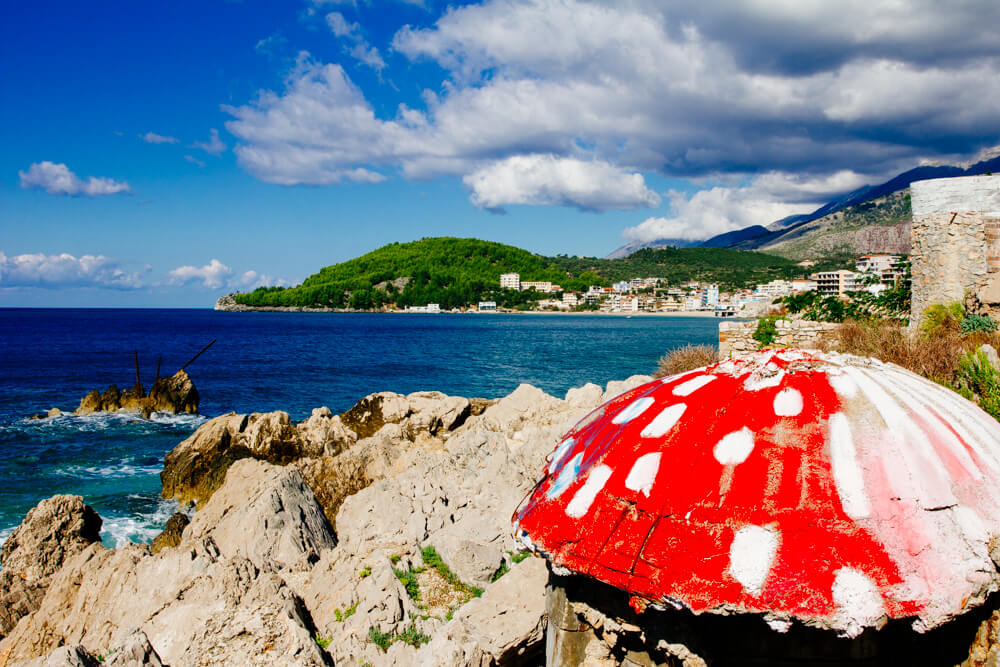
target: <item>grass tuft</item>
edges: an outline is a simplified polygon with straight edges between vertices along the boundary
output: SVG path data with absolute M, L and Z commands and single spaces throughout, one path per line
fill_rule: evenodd
M 659 360 L 657 369 L 654 376 L 658 378 L 674 375 L 716 363 L 718 359 L 718 351 L 713 345 L 686 345 L 670 351 Z

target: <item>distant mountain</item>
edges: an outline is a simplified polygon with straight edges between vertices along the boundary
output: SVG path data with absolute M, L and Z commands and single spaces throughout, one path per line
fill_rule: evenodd
M 639 249 L 646 248 L 665 248 L 669 247 L 678 248 L 700 246 L 704 244 L 698 240 L 674 239 L 660 239 L 650 242 L 633 241 L 620 247 L 607 255 L 604 259 L 621 259 L 629 256 Z
M 965 167 L 948 165 L 919 167 L 906 171 L 879 185 L 864 186 L 828 202 L 811 213 L 786 217 L 764 226 L 756 225 L 718 235 L 700 242 L 687 242 L 688 246 L 761 250 L 795 259 L 806 259 L 817 253 L 840 252 L 850 254 L 880 251 L 909 252 L 909 199 L 888 197 L 905 189 L 914 181 L 985 174 L 1000 171 L 1000 156 Z M 611 254 L 616 257 L 623 257 L 643 247 L 663 247 L 677 241 L 667 239 L 629 243 Z M 873 229 L 865 231 L 868 226 L 895 227 L 893 231 Z M 836 217 L 842 211 L 844 215 Z

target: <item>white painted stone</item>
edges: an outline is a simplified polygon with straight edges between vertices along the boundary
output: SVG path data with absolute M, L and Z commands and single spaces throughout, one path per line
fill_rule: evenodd
M 661 458 L 661 453 L 657 452 L 643 455 L 637 459 L 625 481 L 625 485 L 628 489 L 640 492 L 647 497 L 649 496 L 658 471 Z
M 686 408 L 686 404 L 682 403 L 678 403 L 670 406 L 661 411 L 640 433 L 640 437 L 660 437 L 664 435 L 672 429 L 683 414 Z
M 566 514 L 573 518 L 581 518 L 588 512 L 597 495 L 604 487 L 613 472 L 607 465 L 598 465 L 592 469 L 583 485 L 576 493 L 566 508 Z
M 707 374 L 696 377 L 681 384 L 675 387 L 672 392 L 676 396 L 687 396 L 706 385 L 715 379 L 714 375 Z
M 647 396 L 634 401 L 621 411 L 612 420 L 612 424 L 623 424 L 628 422 L 640 415 L 654 403 L 654 399 Z
M 836 413 L 830 417 L 829 423 L 830 433 L 831 463 L 834 478 L 843 509 L 848 516 L 854 519 L 867 517 L 871 511 L 869 500 L 866 493 L 863 472 L 858 460 L 858 456 L 851 433 L 847 417 L 842 413 Z
M 883 600 L 875 583 L 865 574 L 855 569 L 846 567 L 837 570 L 832 588 L 832 595 L 840 627 L 843 628 L 843 634 L 849 637 L 855 637 L 863 632 L 865 627 L 881 627 L 885 620 L 886 612 Z
M 727 435 L 718 442 L 713 449 L 713 454 L 719 463 L 725 465 L 734 465 L 743 463 L 752 451 L 754 446 L 754 435 L 747 427 L 743 428 Z
M 778 549 L 779 531 L 755 525 L 748 525 L 737 530 L 730 548 L 730 556 L 729 573 L 743 586 L 744 590 L 752 595 L 760 595 Z
M 803 408 L 803 399 L 801 394 L 798 390 L 791 388 L 786 388 L 779 392 L 775 397 L 773 405 L 776 416 L 796 416 L 800 414 Z

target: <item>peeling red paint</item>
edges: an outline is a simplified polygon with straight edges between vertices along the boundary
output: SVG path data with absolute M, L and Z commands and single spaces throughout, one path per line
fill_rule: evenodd
M 696 612 L 728 610 L 763 612 L 817 621 L 852 635 L 881 621 L 879 615 L 896 618 L 917 616 L 927 628 L 963 611 L 963 597 L 984 598 L 998 583 L 966 575 L 982 570 L 985 547 L 967 534 L 984 526 L 982 541 L 1000 532 L 1000 426 L 971 403 L 900 368 L 849 357 L 788 350 L 762 353 L 749 360 L 731 360 L 682 376 L 651 382 L 609 401 L 565 435 L 560 453 L 514 516 L 517 537 L 559 566 L 593 577 L 653 602 L 681 604 Z M 949 515 L 934 517 L 931 505 L 944 503 Z M 672 423 L 668 431 L 658 435 L 659 425 Z M 984 491 L 984 475 L 993 485 Z

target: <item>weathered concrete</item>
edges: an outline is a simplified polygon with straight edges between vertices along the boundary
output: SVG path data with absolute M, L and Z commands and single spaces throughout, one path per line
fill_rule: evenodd
M 994 315 L 1000 314 L 1000 176 L 973 176 L 966 177 L 917 181 L 910 185 L 913 218 L 912 229 L 912 291 L 911 324 L 918 324 L 924 310 L 934 303 L 964 302 L 974 310 Z

